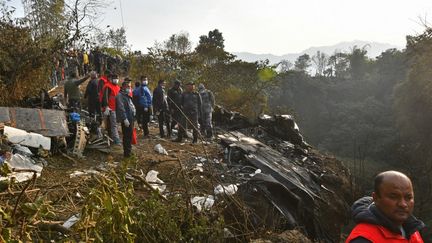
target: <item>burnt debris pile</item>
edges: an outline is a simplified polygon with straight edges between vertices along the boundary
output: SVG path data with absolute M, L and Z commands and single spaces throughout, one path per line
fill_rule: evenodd
M 225 160 L 228 166 L 235 167 L 240 175 L 249 175 L 249 179 L 240 185 L 236 195 L 254 212 L 249 216 L 249 222 L 256 227 L 287 229 L 299 229 L 311 239 L 334 242 L 340 238 L 340 228 L 347 220 L 348 204 L 351 200 L 349 173 L 338 160 L 321 155 L 305 142 L 293 117 L 288 115 L 260 116 L 254 123 L 239 114 L 218 108 L 214 117 L 217 125 L 229 130 L 220 130 L 219 140 L 225 149 Z

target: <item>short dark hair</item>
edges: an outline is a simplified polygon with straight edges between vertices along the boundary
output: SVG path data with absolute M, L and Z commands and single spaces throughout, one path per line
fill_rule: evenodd
M 142 80 L 147 78 L 147 76 L 143 75 L 140 77 L 140 80 Z
M 158 82 L 158 84 L 160 84 L 166 81 L 162 80 L 164 79 L 160 79 Z
M 140 82 L 135 82 L 135 87 L 138 87 L 142 84 Z

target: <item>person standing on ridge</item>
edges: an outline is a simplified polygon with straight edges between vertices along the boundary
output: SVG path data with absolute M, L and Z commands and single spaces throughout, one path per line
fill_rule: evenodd
M 123 145 L 124 157 L 130 157 L 132 154 L 132 144 L 131 146 L 132 141 L 134 121 L 134 118 L 136 111 L 132 101 L 132 97 L 130 96 L 131 90 L 130 79 L 125 79 L 121 86 L 121 90 L 115 98 L 116 104 L 116 108 L 115 113 L 116 111 L 117 122 L 121 123 L 123 139 Z
M 146 76 L 141 76 L 141 81 L 142 81 L 139 94 L 138 103 L 140 107 L 142 114 L 141 126 L 142 126 L 144 137 L 148 137 L 149 136 L 149 132 L 148 123 L 150 122 L 150 118 L 152 114 L 152 98 L 151 93 L 148 87 L 148 80 Z
M 164 127 L 164 123 L 166 125 L 168 137 L 171 137 L 170 121 L 170 117 L 168 113 L 169 109 L 168 104 L 166 97 L 165 90 L 165 81 L 163 80 L 158 80 L 158 85 L 155 89 L 153 93 L 153 109 L 155 114 L 158 118 L 160 137 L 163 138 L 165 137 Z
M 86 76 L 81 79 L 77 79 L 77 73 L 75 70 L 71 70 L 69 74 L 69 79 L 65 82 L 64 87 L 64 98 L 68 109 L 74 109 L 79 110 L 81 109 L 81 105 L 80 101 L 81 97 L 81 93 L 78 87 L 90 77 Z
M 207 137 L 207 138 L 211 138 L 213 135 L 212 118 L 212 114 L 214 109 L 215 103 L 215 99 L 213 93 L 209 90 L 205 88 L 204 84 L 200 83 L 199 86 L 198 90 L 202 100 L 202 115 L 200 121 L 201 129 L 201 133 Z
M 182 93 L 181 102 L 181 107 L 184 114 L 182 117 L 182 123 L 178 134 L 178 138 L 174 141 L 181 142 L 189 126 L 193 129 L 193 143 L 197 143 L 199 134 L 198 129 L 198 120 L 201 115 L 201 111 L 202 107 L 201 108 L 202 101 L 199 93 L 195 91 L 195 84 L 193 81 L 189 81 L 186 85 L 186 91 Z
M 182 90 L 180 81 L 179 80 L 175 80 L 173 86 L 169 89 L 168 94 L 168 101 L 169 109 L 171 117 L 171 125 L 170 130 L 174 129 L 175 125 L 178 125 L 178 131 L 180 131 L 181 119 L 182 115 L 181 108 L 181 99 L 183 90 Z
M 87 105 L 90 116 L 92 117 L 96 115 L 100 115 L 100 104 L 98 88 L 98 76 L 96 72 L 91 70 L 90 75 L 90 80 L 86 88 L 84 98 L 87 98 Z
M 111 137 L 114 141 L 114 144 L 119 145 L 121 144 L 120 138 L 118 132 L 116 114 L 116 100 L 115 98 L 118 94 L 120 90 L 120 87 L 118 86 L 119 80 L 117 75 L 112 73 L 111 78 L 111 82 L 107 82 L 104 87 L 103 89 L 102 108 L 103 106 L 104 115 L 108 117 L 109 122 L 110 126 Z

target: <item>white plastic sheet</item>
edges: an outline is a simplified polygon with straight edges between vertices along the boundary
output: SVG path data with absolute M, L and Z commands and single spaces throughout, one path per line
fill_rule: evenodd
M 213 196 L 209 195 L 207 196 L 196 196 L 191 199 L 191 201 L 192 205 L 196 207 L 198 211 L 199 212 L 201 212 L 203 210 L 208 210 L 213 206 L 215 201 Z
M 168 155 L 168 152 L 163 148 L 161 144 L 157 144 L 156 146 L 155 144 L 154 150 L 160 154 L 163 154 Z
M 4 134 L 11 143 L 24 145 L 27 146 L 37 148 L 41 147 L 46 150 L 50 150 L 51 144 L 51 138 L 43 136 L 43 135 L 36 133 L 29 133 L 23 130 L 7 126 L 5 126 L 4 129 Z
M 214 192 L 215 195 L 225 194 L 228 195 L 233 195 L 237 192 L 238 188 L 237 185 L 231 184 L 230 185 L 222 186 L 224 185 L 219 185 L 215 187 Z
M 165 191 L 166 187 L 166 185 L 160 185 L 164 183 L 161 179 L 157 177 L 159 173 L 159 172 L 154 170 L 150 170 L 147 174 L 145 178 L 146 181 L 155 189 L 159 190 L 159 192 L 161 192 Z

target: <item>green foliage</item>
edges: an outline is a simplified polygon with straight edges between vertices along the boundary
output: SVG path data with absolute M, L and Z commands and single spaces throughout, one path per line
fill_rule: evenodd
M 309 55 L 308 54 L 304 54 L 300 56 L 296 59 L 294 66 L 295 70 L 298 71 L 303 72 L 307 72 L 307 69 L 310 67 L 311 63 L 311 59 Z
M 98 184 L 91 192 L 82 210 L 80 222 L 75 227 L 85 241 L 94 240 L 98 242 L 189 242 L 193 241 L 202 242 L 214 242 L 221 238 L 223 234 L 223 220 L 218 218 L 210 220 L 208 216 L 201 214 L 195 214 L 186 198 L 176 197 L 169 198 L 168 201 L 162 201 L 155 193 L 145 198 L 139 198 L 135 193 L 133 184 L 127 182 L 120 176 L 119 178 L 114 172 L 111 177 L 103 177 L 98 179 Z
M 414 184 L 421 185 L 421 187 L 413 187 L 417 190 L 416 197 L 416 207 L 418 214 L 427 219 L 432 219 L 432 210 L 430 206 L 432 184 L 432 180 L 429 173 L 432 168 L 431 151 L 432 133 L 431 119 L 432 121 L 432 100 L 431 96 L 432 88 L 432 73 L 431 69 L 432 61 L 432 28 L 427 28 L 423 33 L 417 36 L 407 38 L 407 52 L 410 68 L 407 78 L 396 87 L 395 98 L 395 104 L 398 126 L 401 132 L 401 145 L 399 151 L 399 155 L 403 161 L 404 169 L 414 175 Z
M 370 160 L 397 165 L 399 160 L 397 150 L 400 139 L 395 120 L 395 114 L 393 108 L 393 90 L 396 85 L 406 74 L 406 57 L 404 53 L 393 49 L 385 52 L 375 60 L 369 60 L 366 55 L 366 50 L 354 47 L 351 54 L 336 53 L 329 58 L 328 67 L 328 77 L 317 75 L 313 77 L 304 72 L 295 71 L 281 72 L 276 78 L 279 85 L 270 92 L 270 110 L 278 110 L 282 105 L 286 111 L 291 109 L 296 116 L 301 130 L 307 141 L 322 150 L 326 150 L 342 157 L 351 158 L 361 164 Z M 361 178 L 367 172 L 361 169 L 365 166 L 357 166 L 353 173 Z
M 40 89 L 48 85 L 49 70 L 50 64 L 49 54 L 46 49 L 40 47 L 41 43 L 32 39 L 30 31 L 28 28 L 18 26 L 4 20 L 0 22 L 0 51 L 0 89 L 10 91 L 0 93 L 0 105 L 7 105 L 19 102 L 26 96 L 37 93 Z

